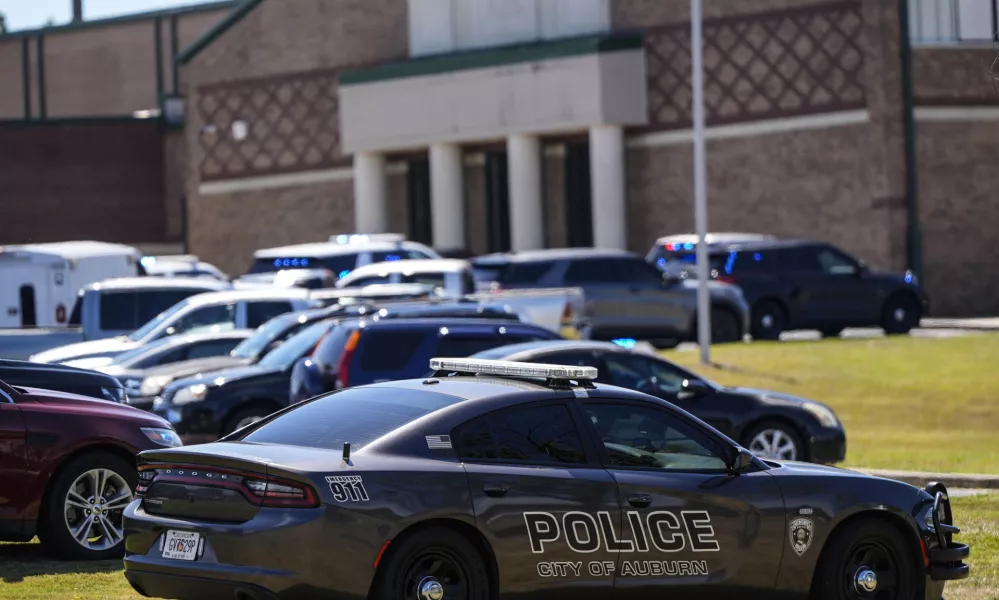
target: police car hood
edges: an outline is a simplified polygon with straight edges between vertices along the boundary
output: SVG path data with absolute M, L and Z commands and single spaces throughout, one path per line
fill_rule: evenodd
M 42 352 L 31 357 L 31 362 L 52 363 L 61 363 L 73 360 L 108 357 L 112 357 L 129 350 L 139 347 L 141 344 L 123 336 L 122 337 L 88 341 L 71 344 Z

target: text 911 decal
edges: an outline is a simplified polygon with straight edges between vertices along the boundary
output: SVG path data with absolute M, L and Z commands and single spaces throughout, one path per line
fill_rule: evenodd
M 603 511 L 593 514 L 582 512 L 566 512 L 559 518 L 547 512 L 524 512 L 524 518 L 532 553 L 543 554 L 553 544 L 565 544 L 573 553 L 586 554 L 603 550 L 609 553 L 636 553 L 717 552 L 720 548 L 707 510 L 675 512 L 667 511 L 655 511 L 644 513 L 630 511 L 625 514 L 629 534 L 620 539 L 614 530 L 614 520 L 610 512 Z M 707 574 L 707 562 L 703 560 L 638 560 L 621 562 L 619 576 L 687 576 Z M 615 561 L 591 561 L 584 565 L 583 561 L 538 562 L 538 574 L 543 577 L 565 577 L 578 576 L 585 572 L 593 576 L 612 576 L 618 568 Z

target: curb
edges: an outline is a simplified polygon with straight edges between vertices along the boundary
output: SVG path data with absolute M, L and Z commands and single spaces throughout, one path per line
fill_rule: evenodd
M 921 488 L 931 481 L 942 483 L 949 488 L 994 489 L 999 489 L 999 475 L 971 474 L 918 472 L 875 469 L 856 469 L 857 471 L 868 475 L 901 481 Z
M 919 329 L 954 329 L 970 331 L 994 332 L 999 331 L 999 320 L 995 319 L 944 319 L 931 318 L 920 320 Z

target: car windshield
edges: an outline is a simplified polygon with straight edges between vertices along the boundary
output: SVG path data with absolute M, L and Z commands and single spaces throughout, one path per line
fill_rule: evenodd
M 120 354 L 113 359 L 111 364 L 115 365 L 126 366 L 136 360 L 145 357 L 161 348 L 172 341 L 170 337 L 156 340 Z
M 256 329 L 253 334 L 235 347 L 230 353 L 232 357 L 256 361 L 266 353 L 272 342 L 285 339 L 289 334 L 289 330 L 294 331 L 296 326 L 299 322 L 300 315 L 282 315 L 268 321 Z
M 303 403 L 243 437 L 244 442 L 267 444 L 278 444 L 312 448 L 338 450 L 348 441 L 354 451 L 419 418 L 460 401 L 456 396 L 413 390 L 403 390 L 392 388 L 371 388 L 359 387 L 346 390 Z
M 189 300 L 185 299 L 172 306 L 158 315 L 130 334 L 128 338 L 133 341 L 141 341 L 149 335 L 161 325 L 185 309 L 190 304 Z
M 282 370 L 290 368 L 294 363 L 305 355 L 312 347 L 316 345 L 332 324 L 326 321 L 321 321 L 306 328 L 293 336 L 262 358 L 258 364 L 266 368 L 274 368 Z

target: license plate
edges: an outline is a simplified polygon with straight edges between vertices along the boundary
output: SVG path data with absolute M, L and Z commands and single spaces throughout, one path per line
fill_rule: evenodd
M 201 533 L 168 530 L 165 535 L 162 551 L 162 557 L 168 559 L 192 561 L 196 559 L 201 538 Z

